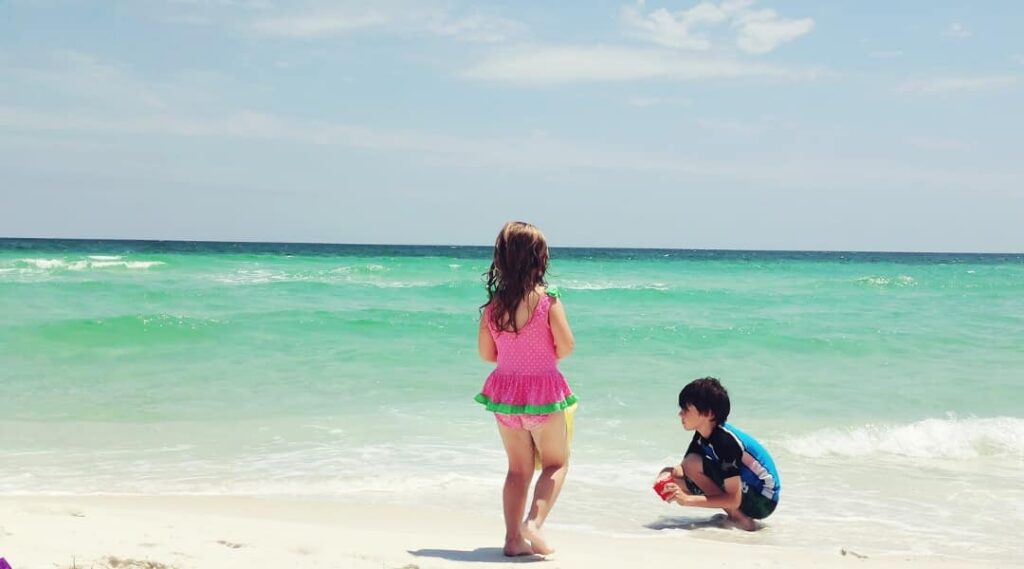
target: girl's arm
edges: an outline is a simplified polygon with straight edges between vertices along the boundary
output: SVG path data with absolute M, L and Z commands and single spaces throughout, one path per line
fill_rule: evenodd
M 549 311 L 549 322 L 555 342 L 556 354 L 559 359 L 565 358 L 572 353 L 575 344 L 573 335 L 569 324 L 567 318 L 563 304 L 558 298 L 554 298 Z
M 497 362 L 497 348 L 493 338 L 491 336 L 487 320 L 487 312 L 485 311 L 481 316 L 478 334 L 478 349 L 480 356 L 484 361 L 493 362 Z

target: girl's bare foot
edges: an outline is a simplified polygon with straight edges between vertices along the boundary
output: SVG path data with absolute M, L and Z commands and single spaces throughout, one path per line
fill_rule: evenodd
M 530 555 L 534 554 L 534 551 L 529 542 L 521 536 L 514 539 L 506 539 L 505 545 L 503 549 L 504 556 L 512 557 Z
M 528 521 L 523 523 L 522 530 L 523 536 L 530 542 L 534 553 L 542 555 L 550 555 L 555 551 L 545 540 L 534 521 Z

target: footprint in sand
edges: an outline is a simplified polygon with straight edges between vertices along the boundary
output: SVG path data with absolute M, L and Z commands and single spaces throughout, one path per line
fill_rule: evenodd
M 174 566 L 168 565 L 160 562 L 145 560 L 118 558 L 113 556 L 109 556 L 103 560 L 107 568 L 112 569 L 175 569 Z
M 238 549 L 244 546 L 244 544 L 242 544 L 230 542 L 223 540 L 218 540 L 217 543 L 223 545 L 232 549 Z

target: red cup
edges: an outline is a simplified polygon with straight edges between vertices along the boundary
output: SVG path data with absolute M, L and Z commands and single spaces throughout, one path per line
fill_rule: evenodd
M 673 475 L 669 472 L 666 472 L 659 476 L 653 485 L 653 489 L 663 501 L 669 501 L 674 495 L 667 492 L 665 486 L 670 483 L 674 483 Z

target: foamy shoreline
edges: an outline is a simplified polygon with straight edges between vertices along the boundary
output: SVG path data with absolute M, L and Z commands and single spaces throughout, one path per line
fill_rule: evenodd
M 416 494 L 409 494 L 409 507 L 238 497 L 0 497 L 0 557 L 5 557 L 14 569 L 39 568 L 172 568 L 333 567 L 351 569 L 473 568 L 511 562 L 538 562 L 549 568 L 606 568 L 694 565 L 724 567 L 755 564 L 762 567 L 981 567 L 1001 565 L 933 557 L 881 556 L 835 550 L 814 550 L 729 543 L 696 538 L 694 533 L 679 529 L 651 531 L 649 535 L 598 535 L 552 525 L 547 529 L 549 539 L 560 551 L 546 559 L 538 557 L 509 560 L 500 555 L 502 524 L 499 512 L 444 511 L 415 506 Z

